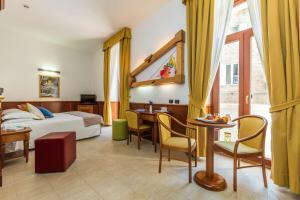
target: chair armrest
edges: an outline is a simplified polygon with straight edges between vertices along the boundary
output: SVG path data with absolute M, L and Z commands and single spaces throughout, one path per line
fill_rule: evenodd
M 173 134 L 181 137 L 187 138 L 191 138 L 191 137 L 180 133 L 170 129 L 167 131 L 169 131 Z
M 263 133 L 264 129 L 263 127 L 262 129 L 261 129 L 255 133 L 247 137 L 241 138 L 237 140 L 236 140 L 234 148 L 234 153 L 237 153 L 238 148 L 239 144 L 239 143 L 253 139 L 257 137 L 261 134 Z

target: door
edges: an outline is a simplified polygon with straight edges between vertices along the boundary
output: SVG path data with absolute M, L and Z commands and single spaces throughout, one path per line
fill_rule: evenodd
M 233 119 L 243 115 L 249 114 L 250 106 L 250 97 L 249 93 L 250 89 L 249 84 L 249 68 L 247 64 L 249 61 L 249 52 L 248 45 L 246 39 L 249 35 L 253 34 L 251 28 L 246 30 L 228 35 L 226 41 L 220 61 L 219 67 L 213 87 L 212 94 L 212 107 L 214 113 L 229 114 L 231 117 Z M 237 137 L 237 132 L 235 128 L 230 129 L 221 130 L 218 136 L 220 140 L 235 140 Z
M 235 4 L 233 11 L 229 29 L 229 33 L 226 39 L 226 43 L 220 60 L 220 64 L 212 90 L 211 97 L 212 113 L 230 114 L 234 118 L 244 115 L 253 114 L 264 116 L 268 121 L 268 126 L 266 138 L 266 148 L 265 150 L 268 164 L 270 165 L 271 151 L 271 116 L 269 112 L 269 105 L 266 79 L 264 73 L 263 67 L 252 29 L 247 2 L 242 0 Z M 237 128 L 227 130 L 222 130 L 215 136 L 220 140 L 230 140 L 234 141 L 237 137 Z

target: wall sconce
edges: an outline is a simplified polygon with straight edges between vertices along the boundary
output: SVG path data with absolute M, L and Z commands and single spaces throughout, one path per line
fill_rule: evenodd
M 48 69 L 38 68 L 38 71 L 42 74 L 52 76 L 50 75 L 54 76 L 58 76 L 62 73 L 60 71 L 52 70 Z

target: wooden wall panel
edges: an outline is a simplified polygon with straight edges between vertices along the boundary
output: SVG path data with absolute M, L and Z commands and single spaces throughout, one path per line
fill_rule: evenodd
M 58 101 L 52 101 L 50 102 L 40 102 L 40 106 L 47 108 L 45 109 L 51 110 L 51 112 L 57 113 L 62 111 L 62 102 Z
M 29 103 L 35 106 L 40 106 L 44 107 L 52 112 L 56 113 L 72 111 L 77 111 L 77 106 L 81 103 L 78 101 L 15 101 L 13 102 L 3 102 L 2 104 L 2 108 L 5 109 L 17 108 L 17 105 L 22 104 Z M 112 111 L 112 115 L 113 119 L 117 119 L 118 118 L 119 110 L 119 102 L 113 102 L 111 103 Z M 102 101 L 98 101 L 94 108 L 94 113 L 97 114 L 103 115 L 103 106 L 104 102 Z
M 112 119 L 118 119 L 119 113 L 119 102 L 111 102 L 111 106 L 112 114 L 111 112 L 112 116 Z

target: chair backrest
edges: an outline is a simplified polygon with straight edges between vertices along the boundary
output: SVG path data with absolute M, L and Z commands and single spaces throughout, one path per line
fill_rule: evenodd
M 159 127 L 159 131 L 160 141 L 163 145 L 165 141 L 171 137 L 171 132 L 168 130 L 171 130 L 171 118 L 168 114 L 162 113 L 158 113 L 157 116 Z
M 238 138 L 244 138 L 252 135 L 259 132 L 259 136 L 256 137 L 250 140 L 249 140 L 242 142 L 244 144 L 251 147 L 259 150 L 263 150 L 264 149 L 265 141 L 265 137 L 267 126 L 267 120 L 263 117 L 255 115 L 246 115 L 248 116 L 243 116 L 239 118 L 239 125 Z
M 128 127 L 132 129 L 139 129 L 139 113 L 132 110 L 127 110 L 126 112 L 126 116 L 128 123 Z

